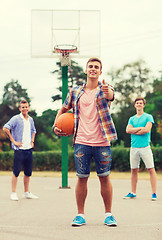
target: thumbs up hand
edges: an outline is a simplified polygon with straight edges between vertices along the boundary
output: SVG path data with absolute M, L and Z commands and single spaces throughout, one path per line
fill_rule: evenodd
M 102 85 L 102 90 L 104 94 L 105 99 L 112 101 L 113 101 L 114 97 L 114 93 L 112 89 L 110 88 L 109 88 L 108 84 L 106 84 L 104 79 L 103 78 Z
M 109 87 L 108 86 L 105 82 L 105 80 L 104 78 L 102 82 L 103 86 L 102 84 L 102 90 L 104 94 L 105 98 L 108 98 L 109 91 Z
M 105 79 L 103 79 L 102 84 L 105 85 L 106 85 Z

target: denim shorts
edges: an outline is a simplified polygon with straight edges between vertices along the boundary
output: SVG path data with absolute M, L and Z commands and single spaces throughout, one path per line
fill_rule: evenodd
M 32 173 L 33 159 L 32 149 L 27 149 L 29 150 L 15 150 L 14 153 L 14 159 L 13 172 L 16 177 L 18 177 L 22 167 L 23 165 L 24 171 L 25 176 L 31 176 Z
M 75 164 L 77 172 L 77 176 L 81 178 L 84 178 L 89 177 L 90 173 L 90 163 L 92 159 L 95 161 L 97 176 L 106 176 L 110 174 L 111 160 L 112 162 L 111 155 L 111 150 L 110 146 L 91 146 L 79 144 L 75 144 L 75 150 L 74 154 Z

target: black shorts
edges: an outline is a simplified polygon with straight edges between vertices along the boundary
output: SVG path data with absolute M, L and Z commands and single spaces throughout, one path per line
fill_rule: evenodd
M 15 150 L 14 153 L 14 159 L 13 172 L 16 177 L 18 177 L 20 173 L 22 167 L 23 165 L 24 170 L 24 174 L 27 176 L 31 176 L 32 173 L 33 159 L 32 149 L 27 149 L 29 150 Z

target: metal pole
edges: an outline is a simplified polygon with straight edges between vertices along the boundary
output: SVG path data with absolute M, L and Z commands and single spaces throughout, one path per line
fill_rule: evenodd
M 68 137 L 63 137 L 61 138 L 62 148 L 62 188 L 68 188 Z M 62 103 L 63 103 L 67 95 L 68 91 L 68 66 L 62 66 Z

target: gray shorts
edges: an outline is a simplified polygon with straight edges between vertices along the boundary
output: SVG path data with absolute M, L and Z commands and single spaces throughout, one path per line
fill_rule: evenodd
M 154 168 L 154 161 L 152 151 L 149 145 L 148 147 L 140 148 L 132 148 L 131 146 L 130 151 L 130 165 L 131 169 L 134 169 L 139 168 L 140 164 L 140 159 L 142 159 L 144 163 L 146 168 L 148 169 L 150 168 Z

